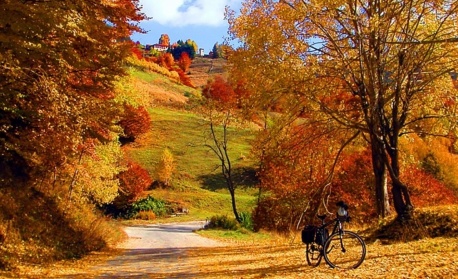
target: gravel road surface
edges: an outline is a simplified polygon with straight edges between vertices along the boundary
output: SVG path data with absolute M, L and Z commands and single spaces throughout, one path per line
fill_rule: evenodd
M 187 250 L 198 247 L 202 247 L 223 246 L 223 244 L 213 240 L 202 237 L 192 231 L 203 227 L 204 222 L 189 222 L 187 223 L 177 223 L 137 226 L 126 227 L 125 230 L 129 237 L 127 241 L 118 247 L 124 250 L 121 255 L 103 265 L 95 267 L 100 275 L 98 278 L 192 278 L 192 271 L 193 267 L 187 262 L 186 255 Z

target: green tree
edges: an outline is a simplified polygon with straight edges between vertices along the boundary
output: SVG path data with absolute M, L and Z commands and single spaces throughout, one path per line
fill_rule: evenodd
M 455 72 L 458 53 L 456 20 L 458 15 L 458 5 L 450 1 L 304 1 L 271 1 L 249 0 L 244 3 L 239 16 L 232 11 L 227 12 L 231 34 L 242 41 L 242 46 L 231 57 L 234 75 L 251 79 L 257 109 L 263 108 L 270 103 L 281 101 L 281 111 L 288 117 L 300 116 L 305 111 L 309 120 L 346 131 L 353 130 L 349 138 L 359 131 L 371 146 L 378 214 L 387 215 L 386 191 L 384 181 L 387 172 L 392 183 L 391 189 L 394 207 L 399 218 L 410 217 L 413 209 L 408 187 L 401 179 L 399 137 L 415 133 L 425 136 L 454 136 L 456 132 L 456 108 L 457 90 L 453 88 L 450 74 Z
M 212 58 L 221 58 L 223 57 L 223 53 L 221 45 L 220 45 L 216 42 L 213 47 L 212 50 Z
M 197 46 L 194 42 L 189 40 L 185 42 L 182 41 L 182 40 L 178 40 L 176 45 L 171 48 L 171 52 L 175 60 L 179 60 L 181 56 L 182 53 L 185 52 L 188 54 L 191 59 L 194 59 L 197 51 L 196 51 L 195 47 Z

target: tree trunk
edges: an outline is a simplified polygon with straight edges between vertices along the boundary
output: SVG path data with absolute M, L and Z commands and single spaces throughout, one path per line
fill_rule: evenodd
M 376 139 L 376 135 L 371 135 L 372 161 L 373 168 L 375 180 L 375 193 L 376 197 L 377 213 L 380 218 L 384 218 L 390 214 L 390 207 L 388 194 L 387 183 L 387 175 L 385 163 L 381 152 L 384 152 L 383 146 L 381 146 L 381 143 Z
M 235 189 L 231 188 L 229 191 L 231 196 L 231 200 L 233 212 L 236 220 L 240 223 L 241 221 L 240 217 L 237 210 L 236 204 L 235 193 Z
M 398 216 L 398 219 L 403 220 L 407 220 L 412 218 L 413 208 L 410 198 L 410 194 L 406 185 L 403 184 L 403 183 L 396 179 L 397 180 L 393 180 L 392 195 L 393 193 L 393 201 L 394 207 Z

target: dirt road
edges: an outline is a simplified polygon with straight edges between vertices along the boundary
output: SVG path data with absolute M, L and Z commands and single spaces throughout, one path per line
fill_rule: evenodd
M 128 241 L 119 246 L 124 252 L 119 256 L 102 265 L 94 266 L 100 278 L 193 278 L 194 269 L 188 261 L 186 255 L 187 250 L 198 247 L 203 247 L 222 246 L 223 244 L 216 241 L 201 237 L 192 231 L 201 228 L 205 224 L 202 222 L 191 222 L 187 223 L 179 223 L 126 227 L 125 230 L 129 237 Z

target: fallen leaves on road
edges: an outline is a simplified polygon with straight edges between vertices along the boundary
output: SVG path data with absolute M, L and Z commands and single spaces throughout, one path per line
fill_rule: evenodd
M 173 260 L 179 261 L 183 264 L 180 269 L 175 271 L 168 269 L 162 264 L 155 265 L 154 256 L 147 257 L 143 255 L 138 260 L 138 268 L 129 272 L 122 269 L 122 265 L 112 267 L 109 273 L 97 267 L 112 258 L 120 251 L 97 253 L 78 261 L 56 263 L 46 267 L 36 267 L 30 266 L 21 268 L 18 278 L 95 278 L 105 273 L 105 278 L 231 278 L 376 278 L 457 278 L 458 270 L 458 242 L 458 238 L 435 238 L 410 242 L 384 245 L 379 241 L 367 244 L 367 253 L 366 260 L 358 269 L 346 271 L 330 269 L 323 261 L 318 267 L 314 268 L 307 266 L 304 253 L 304 245 L 297 243 L 291 244 L 287 241 L 258 245 L 232 242 L 223 247 L 195 248 L 184 249 L 181 256 Z M 144 265 L 156 266 L 154 270 L 146 271 L 140 276 L 139 272 Z M 122 271 L 123 277 L 116 276 L 116 270 Z M 162 265 L 165 270 L 159 270 Z M 4 277 L 12 278 L 12 275 Z

